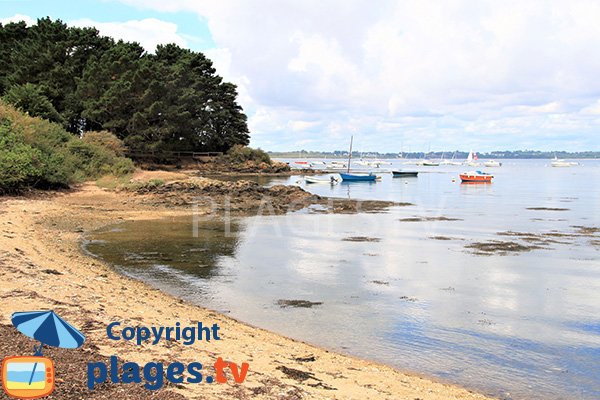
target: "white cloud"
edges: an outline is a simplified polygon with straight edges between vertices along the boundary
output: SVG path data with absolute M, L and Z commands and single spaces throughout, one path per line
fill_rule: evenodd
M 0 23 L 4 25 L 12 22 L 16 22 L 25 21 L 28 26 L 32 25 L 36 23 L 36 20 L 26 15 L 19 14 L 15 14 L 14 16 L 6 18 L 2 18 L 0 19 Z
M 581 111 L 582 114 L 587 115 L 600 115 L 600 100 L 596 100 L 596 101 L 583 108 Z
M 358 137 L 357 145 L 365 150 L 399 150 L 400 142 L 414 150 L 450 148 L 479 149 L 536 147 L 542 149 L 554 147 L 573 149 L 598 148 L 596 137 L 600 132 L 598 121 L 600 85 L 596 72 L 600 70 L 600 3 L 595 0 L 534 0 L 530 1 L 460 0 L 453 1 L 383 0 L 375 3 L 365 0 L 244 1 L 180 0 L 120 0 L 132 6 L 164 12 L 193 12 L 206 21 L 217 49 L 205 51 L 214 62 L 219 74 L 239 85 L 240 101 L 248 113 L 253 145 L 271 149 L 289 149 L 297 143 L 309 144 L 315 148 L 340 149 L 347 136 L 354 132 Z M 185 43 L 174 26 L 157 26 L 128 30 L 117 24 L 105 27 L 106 32 L 139 41 Z M 309 121 L 314 124 L 302 126 L 298 121 Z
M 250 117 L 254 145 L 282 149 L 301 142 L 328 149 L 341 148 L 340 139 L 354 132 L 363 137 L 362 144 L 368 150 L 396 149 L 402 141 L 414 150 L 433 144 L 432 148 L 478 147 L 483 150 L 499 147 L 514 148 L 537 143 L 537 147 L 560 146 L 561 136 L 571 147 L 597 147 L 598 120 L 588 117 L 600 109 L 596 102 L 600 87 L 596 75 L 600 67 L 600 54 L 596 50 L 600 44 L 600 4 L 592 0 L 556 1 L 438 1 L 424 2 L 416 0 L 371 2 L 360 0 L 326 2 L 309 0 L 303 2 L 258 0 L 250 3 L 242 0 L 223 2 L 180 0 L 168 3 L 125 0 L 128 4 L 165 11 L 192 10 L 207 20 L 214 42 L 228 54 L 227 73 L 233 81 L 243 76 L 246 108 L 254 111 Z
M 320 123 L 322 122 L 316 121 L 315 121 L 292 120 L 288 122 L 288 125 L 292 131 L 296 132 L 303 131 L 316 127 L 322 124 Z
M 123 22 L 99 22 L 88 19 L 83 19 L 68 21 L 69 26 L 86 27 L 96 27 L 101 34 L 126 41 L 134 41 L 140 43 L 148 52 L 154 52 L 158 44 L 165 44 L 174 43 L 182 47 L 187 47 L 186 40 L 177 32 L 178 28 L 176 24 L 153 18 L 138 20 L 131 20 Z

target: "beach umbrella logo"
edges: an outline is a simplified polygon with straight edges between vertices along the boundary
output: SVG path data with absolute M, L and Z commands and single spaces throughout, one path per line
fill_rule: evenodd
M 24 399 L 34 399 L 49 395 L 54 389 L 54 365 L 51 359 L 43 356 L 43 345 L 64 348 L 78 348 L 84 343 L 85 339 L 84 335 L 71 325 L 60 317 L 53 311 L 33 311 L 31 312 L 17 312 L 12 315 L 11 319 L 14 326 L 23 334 L 40 342 L 39 346 L 34 346 L 35 356 L 17 356 L 5 358 L 2 363 L 2 385 L 4 390 L 9 396 Z

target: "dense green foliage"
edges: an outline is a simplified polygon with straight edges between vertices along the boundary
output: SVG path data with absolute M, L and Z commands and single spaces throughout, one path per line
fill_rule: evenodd
M 60 21 L 44 18 L 28 28 L 24 22 L 0 25 L 0 96 L 21 110 L 59 123 L 70 133 L 79 134 L 88 131 L 108 130 L 113 133 L 133 151 L 226 151 L 236 144 L 248 145 L 248 130 L 245 115 L 236 101 L 237 93 L 235 85 L 225 82 L 216 74 L 211 61 L 202 54 L 170 45 L 158 46 L 154 54 L 146 53 L 139 44 L 123 42 L 100 36 L 96 29 L 68 27 Z
M 39 118 L 29 116 L 0 101 L 0 194 L 16 191 L 25 187 L 38 187 L 42 188 L 63 187 L 74 182 L 97 177 L 105 174 L 122 175 L 133 171 L 134 167 L 132 161 L 121 156 L 119 152 L 123 147 L 122 143 L 113 135 L 102 132 L 88 132 L 89 138 L 82 139 L 66 131 L 61 125 Z
M 235 145 L 229 150 L 225 156 L 227 161 L 239 164 L 244 163 L 248 161 L 252 161 L 258 163 L 266 163 L 270 165 L 272 164 L 269 154 L 261 149 L 255 149 L 248 147 L 239 145 Z

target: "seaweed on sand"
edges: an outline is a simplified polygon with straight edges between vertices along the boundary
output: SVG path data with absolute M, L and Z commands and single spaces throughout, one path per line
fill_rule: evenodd
M 568 211 L 571 209 L 566 208 L 548 207 L 527 207 L 527 210 L 540 211 Z
M 493 240 L 486 242 L 476 242 L 465 245 L 465 248 L 472 250 L 473 253 L 479 255 L 491 255 L 495 254 L 504 255 L 511 253 L 517 253 L 526 252 L 542 248 L 541 246 L 537 245 L 522 244 L 514 241 L 505 241 Z
M 281 299 L 277 301 L 277 305 L 278 305 L 282 308 L 292 307 L 297 308 L 311 308 L 314 306 L 324 304 L 321 302 L 314 302 L 307 300 L 293 300 Z
M 415 222 L 436 221 L 460 221 L 463 219 L 457 218 L 443 216 L 433 217 L 427 217 L 415 216 L 413 217 L 402 218 L 398 220 L 404 222 Z
M 347 237 L 342 239 L 342 241 L 357 242 L 380 242 L 382 238 L 375 237 L 357 236 L 353 236 L 351 237 Z

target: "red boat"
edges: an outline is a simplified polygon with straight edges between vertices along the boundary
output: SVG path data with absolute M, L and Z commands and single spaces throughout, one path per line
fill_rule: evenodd
M 491 183 L 494 176 L 490 174 L 479 171 L 472 171 L 470 172 L 466 172 L 459 175 L 462 182 L 465 183 Z

